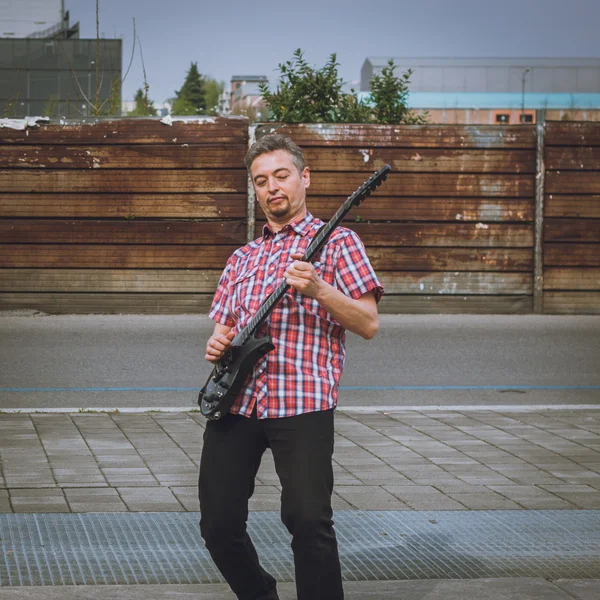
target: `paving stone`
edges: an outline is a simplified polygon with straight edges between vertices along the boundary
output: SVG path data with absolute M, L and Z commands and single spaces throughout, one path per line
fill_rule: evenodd
M 521 508 L 518 504 L 494 492 L 471 493 L 454 493 L 448 494 L 451 498 L 470 509 L 485 510 L 508 509 L 517 509 Z
M 497 485 L 502 485 L 504 484 L 509 485 L 513 483 L 510 479 L 500 475 L 496 476 L 477 476 L 461 475 L 457 475 L 457 477 L 466 483 L 473 485 L 482 485 L 486 486 Z
M 13 512 L 18 513 L 69 512 L 69 508 L 62 490 L 56 489 L 14 489 L 10 491 L 10 500 L 13 508 Z
M 163 487 L 156 487 L 151 490 L 134 487 L 119 487 L 116 489 L 129 510 L 138 512 L 151 511 L 182 511 L 184 509 L 170 489 Z
M 171 491 L 177 499 L 182 505 L 186 511 L 195 512 L 199 511 L 199 507 L 198 490 L 197 486 L 177 486 L 175 487 L 171 487 Z
M 361 510 L 409 510 L 408 506 L 397 498 L 379 486 L 371 486 L 364 485 L 360 486 L 337 486 L 335 491 L 337 495 L 347 502 L 354 508 Z
M 64 490 L 68 503 L 72 512 L 123 512 L 129 510 L 119 495 L 116 489 L 112 488 L 96 488 L 92 489 L 86 488 L 73 488 Z
M 396 486 L 390 485 L 383 488 L 398 498 L 411 508 L 415 510 L 463 510 L 466 508 L 455 500 L 441 493 L 431 486 L 422 486 L 418 485 L 412 486 Z

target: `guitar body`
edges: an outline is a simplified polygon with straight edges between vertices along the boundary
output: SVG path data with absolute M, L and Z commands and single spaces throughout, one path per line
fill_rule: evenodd
M 269 335 L 259 338 L 252 336 L 242 345 L 233 344 L 219 366 L 215 367 L 205 385 L 199 393 L 198 403 L 204 416 L 212 420 L 217 420 L 225 416 L 239 394 L 247 378 L 254 366 L 262 357 L 275 348 Z
M 267 336 L 257 338 L 256 334 L 275 306 L 282 298 L 289 287 L 287 283 L 283 282 L 269 296 L 242 331 L 235 337 L 230 348 L 215 367 L 205 385 L 199 393 L 198 403 L 204 416 L 212 420 L 217 420 L 226 415 L 239 394 L 254 366 L 259 360 L 274 348 L 271 338 Z M 353 206 L 357 206 L 379 186 L 386 178 L 391 169 L 389 165 L 385 165 L 355 191 L 342 205 L 327 224 L 323 225 L 312 239 L 301 260 L 311 262 L 327 241 L 332 232 L 340 223 Z

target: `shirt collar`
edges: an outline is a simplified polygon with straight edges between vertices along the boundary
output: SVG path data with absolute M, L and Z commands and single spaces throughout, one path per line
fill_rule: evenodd
M 302 218 L 287 224 L 281 229 L 281 232 L 285 232 L 292 229 L 299 235 L 303 237 L 310 232 L 313 221 L 315 220 L 311 213 L 307 211 L 307 214 Z M 267 222 L 262 229 L 263 239 L 275 235 Z

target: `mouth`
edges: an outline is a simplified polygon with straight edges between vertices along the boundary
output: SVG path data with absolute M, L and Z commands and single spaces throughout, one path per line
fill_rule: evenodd
M 282 196 L 277 196 L 272 198 L 271 197 L 268 201 L 268 204 L 278 204 L 284 201 L 286 197 Z

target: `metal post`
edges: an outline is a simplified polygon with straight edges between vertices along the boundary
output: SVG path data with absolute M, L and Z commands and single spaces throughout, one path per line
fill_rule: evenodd
M 534 284 L 533 288 L 534 314 L 543 314 L 543 235 L 544 213 L 545 173 L 545 163 L 544 156 L 545 146 L 546 110 L 536 110 L 536 132 L 537 142 L 535 199 L 534 266 Z
M 526 74 L 531 71 L 531 68 L 527 67 L 523 72 L 522 77 L 522 102 L 521 115 L 525 114 L 524 113 L 525 107 L 525 82 Z M 521 123 L 522 121 L 522 116 L 521 118 Z
M 250 174 L 248 172 L 247 183 L 248 181 L 247 206 L 247 241 L 248 243 L 255 239 L 255 193 Z M 256 129 L 256 125 L 249 126 L 249 139 L 248 146 L 249 148 L 255 143 Z

